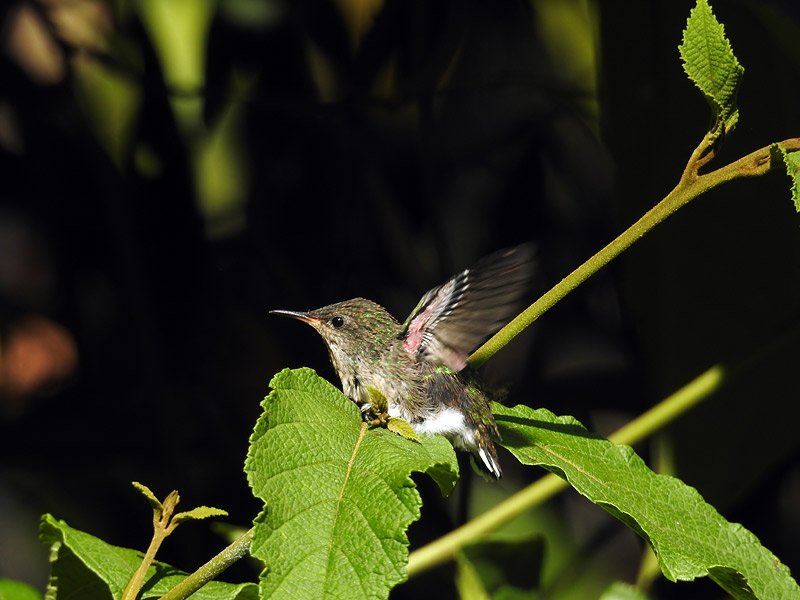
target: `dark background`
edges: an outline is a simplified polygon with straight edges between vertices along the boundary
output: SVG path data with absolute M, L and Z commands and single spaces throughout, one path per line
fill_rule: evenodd
M 249 436 L 272 374 L 285 367 L 310 366 L 335 381 L 323 344 L 310 328 L 266 314 L 270 308 L 308 309 L 359 295 L 377 300 L 402 320 L 425 291 L 493 250 L 533 239 L 540 249 L 535 296 L 571 271 L 670 191 L 708 125 L 708 107 L 682 71 L 677 49 L 692 2 L 512 2 L 389 0 L 373 6 L 319 1 L 222 1 L 201 38 L 201 78 L 186 86 L 172 76 L 146 10 L 87 0 L 72 4 L 71 30 L 59 10 L 28 1 L 0 7 L 3 49 L 0 53 L 0 574 L 44 587 L 48 552 L 37 543 L 38 519 L 46 511 L 113 544 L 144 549 L 149 541 L 150 509 L 128 482 L 143 481 L 161 497 L 177 487 L 187 508 L 201 503 L 229 510 L 231 523 L 246 527 L 259 510 L 242 472 Z M 487 376 L 510 385 L 508 400 L 572 415 L 605 435 L 718 362 L 729 368 L 729 384 L 639 450 L 653 466 L 675 474 L 696 488 L 729 519 L 751 529 L 795 574 L 800 567 L 800 488 L 797 369 L 800 286 L 800 222 L 791 204 L 788 178 L 779 173 L 717 188 L 675 215 L 566 299 L 487 365 Z M 777 140 L 800 135 L 800 28 L 793 2 L 719 1 L 712 5 L 746 71 L 739 97 L 741 120 L 712 169 Z M 633 533 L 569 491 L 512 528 L 517 534 L 545 532 L 541 591 L 547 598 L 594 597 L 614 579 L 634 581 L 643 547 Z M 503 452 L 504 481 L 489 487 L 467 475 L 452 500 L 441 500 L 434 486 L 420 478 L 424 517 L 410 529 L 412 550 L 541 475 L 539 469 L 521 469 Z M 205 524 L 184 526 L 163 548 L 161 559 L 191 571 L 225 544 Z M 455 596 L 451 567 L 443 567 L 394 590 L 393 597 Z M 680 584 L 658 581 L 652 595 L 659 598 L 724 597 L 710 581 Z M 228 580 L 254 579 L 254 565 L 240 564 L 225 575 Z M 527 567 L 537 580 L 537 557 Z

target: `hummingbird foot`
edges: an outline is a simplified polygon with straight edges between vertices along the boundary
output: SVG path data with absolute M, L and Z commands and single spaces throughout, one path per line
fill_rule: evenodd
M 389 413 L 385 411 L 377 414 L 367 415 L 365 412 L 365 420 L 370 427 L 379 426 L 383 427 L 387 427 L 390 418 Z
M 382 412 L 372 419 L 365 422 L 371 427 L 382 427 L 407 439 L 421 443 L 421 441 L 414 429 L 408 422 L 400 418 L 389 415 L 388 412 Z

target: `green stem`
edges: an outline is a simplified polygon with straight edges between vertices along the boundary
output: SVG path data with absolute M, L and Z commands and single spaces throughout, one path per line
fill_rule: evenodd
M 548 474 L 462 526 L 410 554 L 408 562 L 408 576 L 411 577 L 454 558 L 456 552 L 465 545 L 476 541 L 524 512 L 548 499 L 567 487 L 567 482 L 553 474 Z M 724 380 L 722 367 L 718 365 L 708 370 L 627 425 L 607 438 L 614 443 L 631 445 L 660 429 L 680 416 L 721 387 Z
M 129 581 L 124 590 L 122 595 L 121 600 L 135 600 L 144 583 L 148 571 L 155 559 L 157 552 L 164 540 L 169 534 L 162 529 L 156 528 L 148 548 L 142 561 L 134 574 Z
M 620 254 L 675 211 L 711 188 L 740 177 L 749 177 L 762 175 L 781 163 L 773 164 L 769 145 L 715 171 L 702 175 L 698 175 L 698 169 L 706 163 L 711 142 L 708 134 L 694 151 L 678 184 L 665 198 L 610 243 L 562 280 L 498 332 L 470 356 L 469 363 L 474 368 L 478 368 L 523 330 L 583 282 Z M 787 150 L 800 150 L 800 138 L 792 138 L 779 143 Z
M 145 580 L 147 572 L 154 561 L 158 550 L 163 542 L 172 532 L 175 526 L 171 522 L 174 510 L 179 501 L 179 496 L 177 490 L 173 490 L 161 504 L 145 485 L 133 483 L 149 500 L 153 509 L 153 536 L 141 563 L 123 591 L 121 600 L 135 600 Z
M 608 436 L 608 440 L 616 444 L 632 445 L 637 442 L 648 437 L 682 414 L 689 410 L 702 400 L 709 396 L 722 386 L 726 376 L 725 369 L 720 365 L 715 365 L 675 392 L 666 399 L 653 407 L 635 419 Z
M 491 509 L 438 539 L 412 552 L 409 556 L 407 572 L 409 578 L 453 559 L 457 551 L 467 544 L 476 542 L 505 523 L 533 507 L 540 504 L 565 488 L 568 483 L 552 474 L 548 474 L 508 498 Z
M 164 595 L 160 600 L 183 600 L 207 583 L 212 580 L 234 563 L 245 556 L 249 551 L 253 530 L 249 529 L 230 545 L 206 563 Z

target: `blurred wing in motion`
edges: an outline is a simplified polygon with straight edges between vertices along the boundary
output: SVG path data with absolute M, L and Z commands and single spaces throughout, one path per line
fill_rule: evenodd
M 402 337 L 407 351 L 417 354 L 421 359 L 459 371 L 466 367 L 467 359 L 474 349 L 508 322 L 518 311 L 521 297 L 528 288 L 533 275 L 535 248 L 534 244 L 524 244 L 513 248 L 500 251 L 485 257 L 472 267 L 454 276 L 442 285 L 427 292 L 405 322 Z

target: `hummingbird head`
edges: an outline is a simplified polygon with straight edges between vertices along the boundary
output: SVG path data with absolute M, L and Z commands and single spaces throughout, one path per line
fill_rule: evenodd
M 274 310 L 270 313 L 296 318 L 314 327 L 324 340 L 328 348 L 335 366 L 340 375 L 347 366 L 364 360 L 368 360 L 385 349 L 393 337 L 397 336 L 401 328 L 400 324 L 382 307 L 376 303 L 361 297 L 305 312 Z

